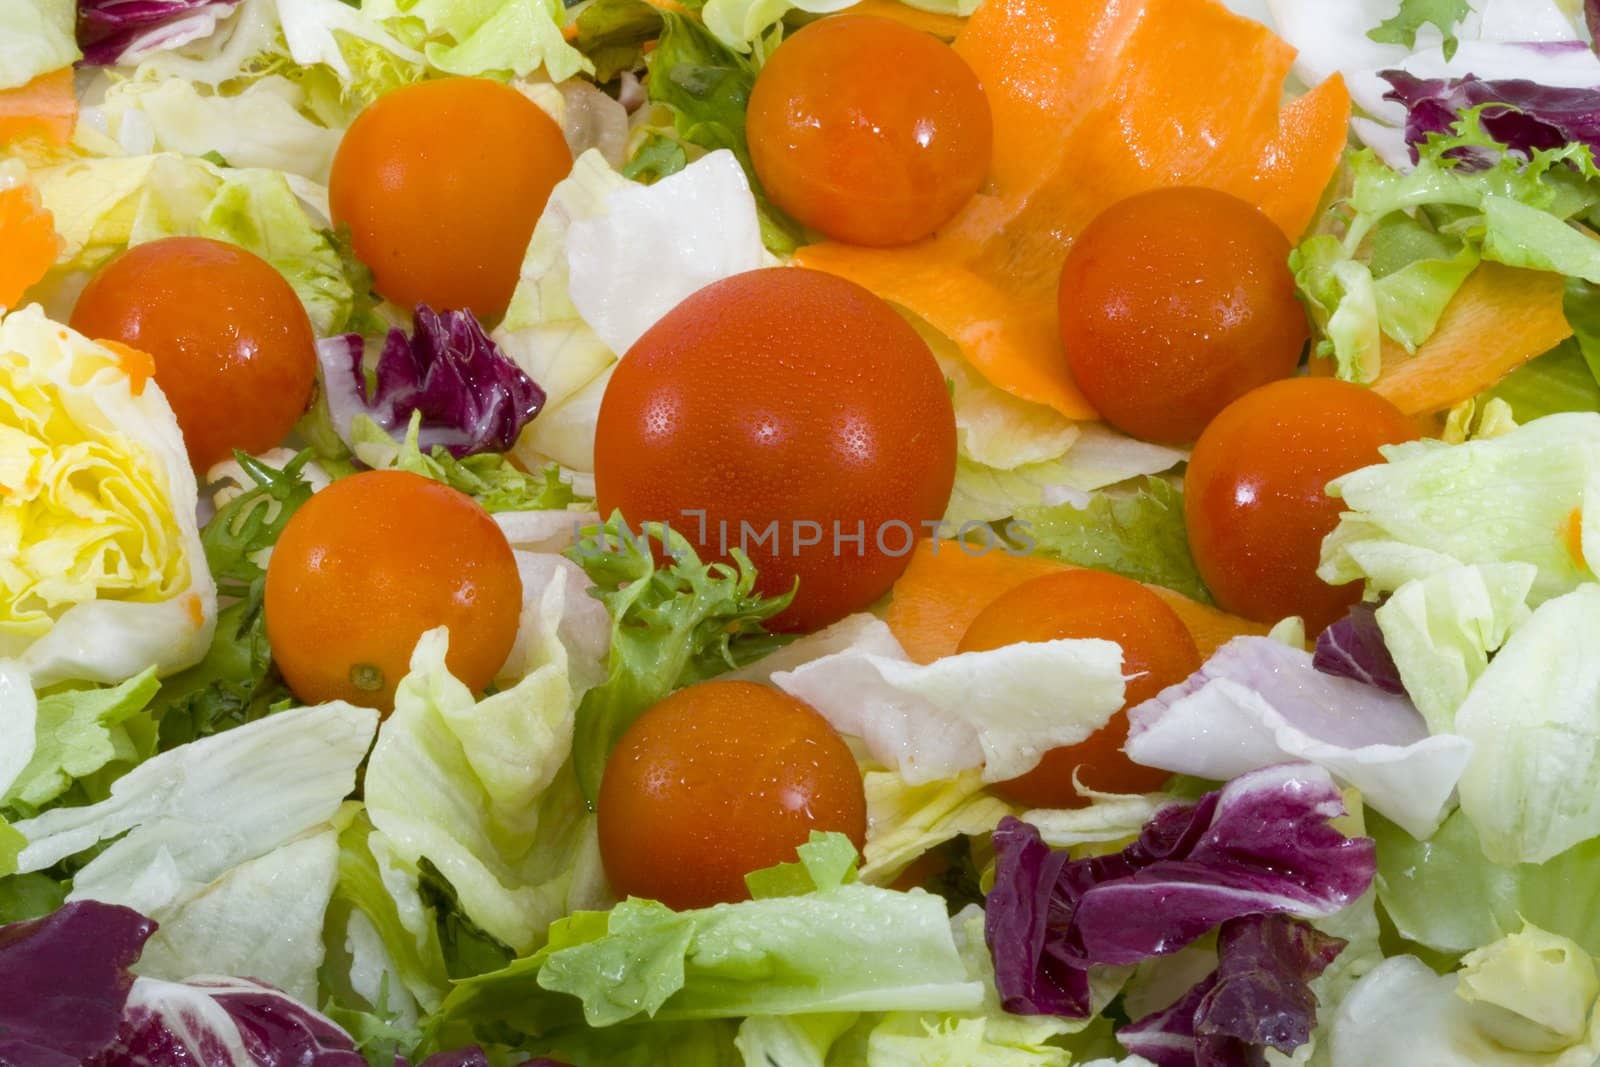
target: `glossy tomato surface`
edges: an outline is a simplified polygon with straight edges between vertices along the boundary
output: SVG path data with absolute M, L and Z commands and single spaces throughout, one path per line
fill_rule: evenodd
M 1192 442 L 1223 407 L 1252 388 L 1294 373 L 1310 331 L 1288 265 L 1290 244 L 1281 231 L 1250 203 L 1212 189 L 1185 187 L 1149 192 L 1125 199 L 1102 212 L 1076 239 L 1063 266 L 1058 299 L 1061 335 L 1070 370 L 1084 395 L 1107 422 L 1138 438 L 1165 443 Z
M 931 234 L 974 195 L 986 179 L 991 155 L 992 122 L 988 104 L 975 73 L 952 48 L 930 35 L 885 18 L 847 14 L 814 22 L 785 41 L 765 64 L 751 93 L 747 124 L 751 156 L 764 188 L 776 203 L 800 221 L 842 242 L 879 246 L 906 244 Z
M 746 898 L 745 874 L 796 858 L 796 850 L 814 830 L 844 832 L 859 848 L 864 844 L 866 816 L 862 779 L 848 747 L 816 711 L 778 690 L 746 682 L 712 681 L 685 688 L 650 707 L 625 733 L 607 764 L 598 799 L 599 844 L 608 878 L 619 893 L 655 899 L 679 910 Z
M 486 688 L 511 652 L 520 616 L 522 589 L 512 550 L 498 525 L 472 498 L 454 489 L 405 471 L 370 471 L 343 478 L 313 496 L 291 517 L 270 557 L 265 586 L 266 629 L 274 660 L 296 696 L 308 704 L 337 700 L 388 710 L 420 636 L 438 625 L 451 632 L 446 664 L 451 673 L 475 692 Z
M 1378 447 L 1417 438 L 1413 424 L 1388 400 L 1366 388 L 1329 378 L 1296 378 L 1262 387 L 1234 402 L 1215 419 L 1195 445 L 1185 479 L 1185 517 L 1191 549 L 1201 575 L 1222 608 L 1264 624 L 1301 614 L 1313 635 L 1341 616 L 1361 595 L 1360 583 L 1331 587 L 1316 577 L 1322 539 L 1336 526 L 1342 505 L 1323 491 L 1330 481 L 1350 471 L 1383 461 Z
M 1123 650 L 1123 675 L 1138 675 L 1126 683 L 1125 704 L 1106 725 L 1079 744 L 1050 750 L 1031 772 L 993 787 L 1002 797 L 1025 807 L 1074 808 L 1088 804 L 1072 784 L 1075 769 L 1084 787 L 1101 792 L 1138 793 L 1158 790 L 1170 775 L 1165 771 L 1134 764 L 1122 751 L 1128 732 L 1126 709 L 1149 699 L 1165 688 L 1183 681 L 1201 666 L 1201 656 L 1183 621 L 1161 598 L 1136 581 L 1094 570 L 1073 570 L 1032 579 L 999 596 L 975 618 L 960 641 L 958 652 L 985 651 L 1020 642 L 1096 638 L 1116 642 Z
M 194 468 L 202 472 L 239 449 L 257 454 L 280 445 L 312 399 L 316 369 L 315 338 L 305 308 L 283 276 L 263 259 L 237 246 L 205 238 L 173 237 L 134 246 L 107 262 L 84 289 L 71 315 L 70 326 L 93 339 L 115 341 L 150 355 L 155 364 L 155 378 L 174 411 Z
M 515 89 L 484 78 L 452 78 L 409 85 L 386 94 L 360 113 L 342 139 L 333 163 L 329 192 L 334 224 L 348 226 L 354 252 L 373 272 L 378 293 L 406 307 L 424 302 L 437 310 L 466 309 L 488 321 L 503 313 L 516 284 L 524 251 L 552 189 L 571 170 L 572 155 L 557 123 Z
M 943 515 L 953 485 L 956 450 L 954 414 L 943 376 L 924 342 L 888 305 L 865 289 L 835 276 L 797 268 L 778 268 L 737 275 L 693 294 L 647 332 L 616 367 L 599 411 L 595 457 L 596 488 L 602 515 L 618 508 L 634 528 L 648 521 L 666 521 L 696 544 L 703 558 L 727 559 L 741 545 L 757 566 L 760 590 L 773 595 L 800 584 L 794 603 L 772 623 L 789 630 L 812 630 L 868 606 L 884 594 L 909 562 L 912 543 Z

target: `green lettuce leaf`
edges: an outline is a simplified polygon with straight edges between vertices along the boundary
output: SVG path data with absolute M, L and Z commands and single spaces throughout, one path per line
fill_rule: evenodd
M 25 85 L 37 76 L 68 66 L 81 57 L 75 38 L 77 9 L 72 0 L 20 0 L 0 7 L 0 91 Z
M 144 713 L 160 686 L 153 667 L 115 687 L 66 689 L 39 697 L 36 708 L 36 742 L 31 759 L 8 789 L 0 790 L 0 808 L 18 803 L 35 812 L 66 793 L 75 780 L 92 775 L 113 763 L 128 767 L 153 754 L 155 729 L 148 717 L 140 725 L 129 721 Z
M 1210 595 L 1199 575 L 1188 546 L 1181 489 L 1165 478 L 1147 476 L 1127 490 L 1107 490 L 1093 494 L 1087 507 L 1078 507 L 1071 503 L 1019 510 L 1015 516 L 1018 533 L 1033 543 L 1035 552 L 1064 562 L 1104 570 L 1142 582 L 1168 587 L 1200 602 L 1210 602 Z
M 289 281 L 304 304 L 318 337 L 341 332 L 352 312 L 356 295 L 329 234 L 317 228 L 283 174 L 275 171 L 225 168 L 197 158 L 159 154 L 105 159 L 84 159 L 35 172 L 42 203 L 52 211 L 65 248 L 44 287 L 63 281 L 61 276 L 94 271 L 114 254 L 131 245 L 173 235 L 202 236 L 239 245 L 271 263 Z
M 624 731 L 646 709 L 676 689 L 750 663 L 775 649 L 786 639 L 765 633 L 762 623 L 787 607 L 794 593 L 764 598 L 754 592 L 755 572 L 747 557 L 735 549 L 735 564 L 703 564 L 682 534 L 649 524 L 642 536 L 632 534 L 619 513 L 603 526 L 588 528 L 566 555 L 583 567 L 611 616 L 613 626 L 606 682 L 586 694 L 578 711 L 572 757 L 585 798 L 594 801 L 606 759 Z M 648 541 L 657 539 L 671 560 L 663 566 L 656 562 Z
M 636 69 L 642 65 L 643 46 L 660 35 L 663 24 L 659 9 L 643 0 L 595 0 L 580 11 L 575 21 L 577 32 L 575 47 L 594 64 L 596 81 L 602 85 L 611 81 L 622 71 Z
M 811 891 L 677 913 L 653 901 L 629 899 L 606 914 L 578 914 L 556 924 L 546 949 L 499 972 L 461 982 L 442 1008 L 445 1018 L 499 1024 L 535 1036 L 582 1019 L 592 1026 L 612 1026 L 646 1016 L 659 1022 L 799 1013 L 892 1010 L 965 1011 L 981 1006 L 984 986 L 971 980 L 954 940 L 943 900 L 923 892 L 901 893 L 847 880 L 854 869 L 836 858 L 852 849 L 840 835 L 826 835 L 801 848 L 811 874 L 824 880 Z
M 795 10 L 812 15 L 832 14 L 846 9 L 858 0 L 706 0 L 701 12 L 706 28 L 722 43 L 740 53 L 750 53 L 764 36 L 781 22 L 788 11 Z
M 1449 135 L 1434 135 L 1418 147 L 1418 166 L 1404 173 L 1388 166 L 1370 149 L 1349 156 L 1349 193 L 1335 205 L 1322 231 L 1303 242 L 1290 257 L 1297 283 L 1318 328 L 1317 354 L 1333 358 L 1340 377 L 1365 383 L 1375 379 L 1381 368 L 1380 341 L 1385 336 L 1412 352 L 1432 334 L 1446 306 L 1481 259 L 1593 281 L 1600 272 L 1600 251 L 1584 223 L 1600 200 L 1600 172 L 1587 146 L 1575 144 L 1525 155 L 1509 151 L 1484 130 L 1481 108 L 1463 115 Z M 1407 0 L 1407 6 L 1458 5 L 1464 10 L 1466 0 Z M 1463 158 L 1489 162 L 1484 167 L 1463 165 Z M 1403 12 L 1399 21 L 1421 25 Z
M 869 771 L 864 777 L 864 789 L 868 806 L 868 833 L 863 852 L 862 879 L 875 884 L 888 884 L 926 853 L 957 837 L 988 835 L 1005 815 L 1016 813 L 1012 806 L 985 791 L 981 773 L 973 769 L 953 778 L 909 786 L 899 774 L 889 771 Z
M 529 653 L 528 672 L 516 685 L 478 701 L 444 666 L 449 635 L 442 628 L 425 634 L 413 654 L 410 672 L 399 684 L 394 711 L 381 728 L 366 770 L 364 790 L 369 817 L 396 857 L 407 864 L 430 863 L 452 892 L 454 906 L 476 927 L 516 952 L 527 952 L 541 940 L 550 923 L 576 906 L 592 906 L 605 898 L 593 818 L 585 810 L 569 760 L 577 697 L 568 674 L 567 652 L 556 634 L 564 609 L 565 583 L 553 582 L 529 609 L 539 639 Z
M 1538 569 L 1529 600 L 1533 606 L 1595 578 L 1586 561 L 1593 540 L 1594 558 L 1600 558 L 1600 511 L 1591 516 L 1588 497 L 1600 487 L 1600 414 L 1567 412 L 1538 419 L 1497 437 L 1451 445 L 1429 439 L 1383 449 L 1387 462 L 1357 470 L 1330 483 L 1328 493 L 1343 500 L 1346 510 L 1334 531 L 1324 540 L 1319 575 L 1333 585 L 1365 578 L 1370 592 L 1391 592 L 1413 579 L 1462 564 L 1527 563 Z
M 1485 855 L 1501 863 L 1541 862 L 1600 834 L 1600 658 L 1592 653 L 1600 644 L 1600 584 L 1590 583 L 1541 605 L 1510 637 L 1472 687 L 1455 716 L 1455 731 L 1472 741 L 1475 749 L 1459 784 L 1462 809 L 1479 831 Z
M 1406 583 L 1376 611 L 1376 618 L 1406 690 L 1434 733 L 1452 732 L 1455 714 L 1475 681 L 1487 668 L 1491 655 L 1505 643 L 1513 628 L 1528 619 L 1526 599 L 1538 571 L 1525 562 L 1450 568 Z
M 423 454 L 418 446 L 421 412 L 414 412 L 404 440 L 398 443 L 366 414 L 357 415 L 352 426 L 352 448 L 356 457 L 370 469 L 400 469 L 449 486 L 473 497 L 488 513 L 562 509 L 579 500 L 570 483 L 562 479 L 558 466 L 549 464 L 537 475 L 518 469 L 503 453 L 485 452 L 456 460 L 444 446 L 435 446 L 430 454 Z
M 1497 399 L 1509 405 L 1515 421 L 1522 423 L 1556 413 L 1600 411 L 1600 387 L 1584 350 L 1574 337 L 1547 353 L 1525 364 L 1510 374 L 1485 395 L 1490 399 Z M 1600 352 L 1600 335 L 1596 335 L 1597 352 Z
M 1524 921 L 1573 940 L 1592 955 L 1600 955 L 1600 840 L 1591 839 L 1541 864 L 1497 865 L 1486 858 L 1473 822 L 1460 810 L 1449 817 L 1434 836 L 1422 842 L 1380 816 L 1369 814 L 1368 832 L 1377 843 L 1378 870 L 1376 884 L 1382 908 L 1400 937 L 1446 957 L 1456 957 L 1520 929 Z
M 65 902 L 67 887 L 63 882 L 45 873 L 31 873 L 6 877 L 0 874 L 0 926 L 47 915 Z M 0 817 L 0 871 L 6 871 L 5 856 L 9 850 L 12 865 L 25 841 L 18 832 L 6 825 L 4 819 Z
M 1402 45 L 1415 49 L 1417 32 L 1425 25 L 1434 25 L 1443 36 L 1443 52 L 1446 62 L 1453 57 L 1459 42 L 1454 35 L 1454 28 L 1472 11 L 1467 0 L 1401 0 L 1399 11 L 1368 33 L 1368 37 L 1375 42 Z
M 565 7 L 557 0 L 510 0 L 490 5 L 472 0 L 420 0 L 402 7 L 407 18 L 420 19 L 430 39 L 422 48 L 431 66 L 449 74 L 473 76 L 491 75 L 525 77 L 542 66 L 552 81 L 558 83 L 581 73 L 594 74 L 594 64 L 564 39 L 561 28 L 565 20 Z
M 1572 940 L 1525 923 L 1520 931 L 1466 955 L 1462 962 L 1456 994 L 1473 1006 L 1478 1015 L 1478 1026 L 1508 1048 L 1539 1052 L 1556 1052 L 1584 1040 L 1590 1028 L 1589 1017 L 1600 996 L 1600 980 L 1593 958 Z

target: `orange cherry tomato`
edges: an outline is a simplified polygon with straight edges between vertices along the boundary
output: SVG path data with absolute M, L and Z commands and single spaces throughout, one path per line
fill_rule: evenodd
M 1131 197 L 1105 210 L 1078 236 L 1066 259 L 1059 285 L 1060 330 L 1069 367 L 1083 394 L 1107 422 L 1138 438 L 1169 443 L 1192 442 L 1223 407 L 1250 389 L 1294 373 L 1308 336 L 1308 325 L 1287 262 L 1291 247 L 1281 231 L 1251 204 L 1216 190 L 1189 187 L 1159 190 Z
M 648 521 L 666 521 L 695 544 L 703 558 L 725 559 L 741 546 L 757 566 L 760 590 L 770 595 L 788 591 L 799 578 L 797 598 L 771 625 L 790 630 L 812 630 L 870 605 L 887 591 L 909 562 L 913 542 L 943 515 L 953 484 L 956 453 L 954 414 L 943 376 L 923 341 L 885 302 L 853 282 L 797 267 L 748 272 L 701 289 L 652 327 L 618 364 L 601 403 L 596 432 L 595 477 L 601 513 L 619 509 L 635 528 Z
M 1298 378 L 1262 386 L 1231 404 L 1210 424 L 1195 445 L 1185 479 L 1185 518 L 1191 549 L 1201 575 L 1222 608 L 1258 622 L 1270 622 L 1300 614 L 1312 635 L 1340 617 L 1361 595 L 1359 583 L 1330 587 L 1316 576 L 1322 539 L 1336 526 L 1342 505 L 1323 491 L 1331 479 L 1382 460 L 1378 446 L 1416 439 L 1418 431 L 1392 403 L 1369 389 L 1330 378 Z
M 890 19 L 863 15 L 845 15 L 816 21 L 784 42 L 763 67 L 750 96 L 747 125 L 750 153 L 759 178 L 774 202 L 801 222 L 837 240 L 860 245 L 902 245 L 930 235 L 968 201 L 986 179 L 991 156 L 992 121 L 986 97 L 973 70 L 952 48 L 930 35 Z
M 793 862 L 812 830 L 844 832 L 860 849 L 865 840 L 866 810 L 862 779 L 847 745 L 815 710 L 780 691 L 746 682 L 712 681 L 687 687 L 652 706 L 629 728 L 608 760 L 597 803 L 601 857 L 610 882 L 620 893 L 658 900 L 680 910 L 748 898 L 744 875 L 783 862 Z
M 1113 641 L 1123 648 L 1123 675 L 1138 675 L 1127 682 L 1124 707 L 1104 726 L 1079 744 L 1050 750 L 1032 771 L 992 787 L 1004 799 L 1031 808 L 1078 808 L 1088 803 L 1073 786 L 1074 770 L 1085 787 L 1101 792 L 1140 793 L 1159 790 L 1170 774 L 1134 763 L 1122 752 L 1129 728 L 1125 711 L 1188 677 L 1202 665 L 1198 649 L 1181 619 L 1159 596 L 1135 581 L 1095 570 L 1073 570 L 1034 578 L 1001 595 L 972 620 L 957 651 L 984 651 L 1020 642 L 1096 638 Z
M 202 472 L 237 449 L 257 453 L 278 446 L 290 432 L 312 399 L 316 369 L 315 336 L 303 305 L 282 275 L 263 259 L 237 246 L 207 238 L 173 237 L 134 246 L 109 261 L 86 286 L 72 313 L 69 325 L 90 338 L 116 341 L 151 355 L 155 363 L 155 378 L 175 413 L 193 466 Z
M 341 479 L 312 497 L 289 519 L 269 559 L 264 598 L 266 630 L 274 660 L 294 694 L 307 704 L 338 700 L 387 710 L 421 634 L 441 625 L 449 628 L 448 670 L 475 692 L 484 689 L 503 665 L 514 643 L 520 615 L 522 588 L 512 550 L 498 525 L 472 498 L 454 489 L 404 471 L 370 471 Z
M 468 309 L 483 320 L 500 316 L 510 299 L 530 237 L 553 187 L 568 174 L 574 160 L 559 127 L 536 105 L 510 86 L 478 78 L 453 78 L 410 85 L 387 93 L 356 116 L 337 150 L 330 175 L 330 205 L 335 225 L 349 225 L 354 252 L 373 272 L 377 291 L 404 307 L 424 303 L 438 309 Z

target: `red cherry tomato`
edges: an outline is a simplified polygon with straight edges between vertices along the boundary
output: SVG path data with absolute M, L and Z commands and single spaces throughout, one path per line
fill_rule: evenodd
M 800 584 L 793 605 L 772 622 L 778 629 L 811 630 L 867 607 L 885 593 L 909 562 L 911 543 L 943 515 L 953 484 L 956 449 L 954 414 L 943 376 L 923 341 L 885 302 L 854 283 L 821 272 L 778 267 L 735 276 L 693 294 L 647 332 L 618 364 L 599 408 L 594 471 L 601 513 L 619 509 L 632 525 L 665 520 L 695 544 L 702 557 L 724 559 L 741 546 L 757 566 L 760 589 L 770 596 Z
M 155 363 L 155 378 L 175 413 L 193 464 L 200 472 L 231 455 L 234 448 L 257 454 L 281 444 L 311 401 L 316 371 L 315 337 L 304 307 L 283 275 L 261 258 L 237 246 L 205 238 L 173 237 L 134 246 L 106 263 L 85 288 L 72 312 L 70 326 L 91 338 L 118 342 L 148 354 Z
M 763 67 L 750 96 L 747 123 L 750 152 L 759 178 L 773 201 L 801 222 L 838 240 L 861 245 L 901 245 L 930 235 L 972 197 L 986 178 L 991 156 L 992 121 L 986 98 L 974 72 L 954 50 L 930 35 L 883 17 L 845 15 L 814 22 L 785 41 Z
M 502 530 L 479 504 L 464 493 L 406 471 L 369 471 L 340 479 L 314 496 L 290 518 L 270 556 L 264 590 L 265 623 L 273 658 L 291 689 L 306 704 L 338 700 L 389 709 L 417 641 L 427 630 L 446 625 L 451 635 L 445 663 L 453 675 L 476 692 L 486 688 L 510 653 L 520 618 L 522 588 L 513 553 Z
M 1233 402 L 1210 424 L 1195 445 L 1185 479 L 1185 517 L 1191 549 L 1201 576 L 1224 609 L 1262 623 L 1300 614 L 1313 634 L 1341 616 L 1360 596 L 1360 584 L 1332 587 L 1316 577 L 1322 539 L 1336 526 L 1342 505 L 1323 491 L 1339 475 L 1382 461 L 1379 446 L 1415 439 L 1418 431 L 1392 403 L 1366 388 L 1329 378 L 1298 378 L 1266 385 Z
M 1103 211 L 1076 239 L 1064 265 L 1058 294 L 1061 335 L 1070 369 L 1085 397 L 1109 423 L 1137 438 L 1172 443 L 1193 441 L 1218 411 L 1249 389 L 1293 374 L 1308 336 L 1308 325 L 1287 262 L 1291 247 L 1281 231 L 1251 204 L 1223 192 L 1193 187 L 1159 190 L 1128 198 Z
M 1159 790 L 1170 774 L 1134 763 L 1121 751 L 1129 732 L 1125 710 L 1186 679 L 1202 665 L 1193 637 L 1173 609 L 1143 585 L 1119 576 L 1092 570 L 1073 570 L 1032 579 L 1003 594 L 982 611 L 969 626 L 957 649 L 962 652 L 988 650 L 1019 642 L 1097 638 L 1116 642 L 1123 650 L 1123 675 L 1138 675 L 1127 682 L 1125 705 L 1105 726 L 1079 744 L 1050 750 L 1032 771 L 993 787 L 1002 797 L 1023 806 L 1041 808 L 1077 808 L 1087 803 L 1072 784 L 1075 769 L 1083 786 L 1101 792 L 1139 793 Z
M 509 302 L 531 234 L 554 185 L 569 173 L 573 160 L 560 128 L 536 105 L 510 86 L 478 78 L 452 78 L 409 85 L 386 94 L 360 113 L 345 134 L 334 159 L 329 189 L 333 222 L 349 226 L 354 252 L 373 272 L 377 291 L 390 300 L 408 307 L 422 302 L 438 309 L 468 309 L 483 320 L 499 316 Z
M 866 816 L 862 779 L 848 747 L 818 712 L 777 690 L 745 682 L 713 681 L 686 688 L 655 704 L 628 729 L 609 759 L 597 801 L 601 857 L 610 881 L 620 893 L 659 900 L 674 908 L 685 909 L 747 898 L 745 874 L 796 858 L 796 849 L 814 830 L 845 832 L 859 849 L 864 844 Z

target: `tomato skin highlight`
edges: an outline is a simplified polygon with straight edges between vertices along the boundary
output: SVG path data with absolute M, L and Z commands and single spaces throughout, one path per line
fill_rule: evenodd
M 1212 422 L 1195 445 L 1185 479 L 1185 518 L 1191 549 L 1201 576 L 1224 609 L 1260 622 L 1274 622 L 1291 615 L 1304 616 L 1308 634 L 1316 634 L 1339 617 L 1361 597 L 1360 583 L 1331 587 L 1316 577 L 1322 540 L 1337 525 L 1342 503 L 1323 492 L 1328 483 L 1343 474 L 1382 461 L 1378 446 L 1416 439 L 1417 429 L 1394 405 L 1370 389 L 1329 378 L 1298 378 L 1266 385 L 1235 401 Z
M 409 85 L 385 94 L 359 114 L 338 146 L 330 177 L 330 205 L 335 225 L 349 226 L 354 252 L 373 272 L 377 291 L 407 308 L 423 302 L 438 310 L 468 310 L 488 322 L 502 314 L 516 285 L 524 252 L 553 187 L 569 173 L 574 160 L 559 127 L 537 105 L 509 86 L 481 78 L 450 78 Z
M 155 378 L 177 417 L 193 467 L 202 472 L 239 449 L 256 454 L 278 446 L 290 432 L 312 399 L 316 370 L 315 337 L 304 307 L 285 278 L 265 260 L 242 248 L 203 237 L 172 237 L 133 246 L 107 262 L 83 290 L 69 320 L 72 328 L 91 338 L 115 341 L 148 354 L 155 361 Z
M 503 665 L 515 641 L 523 593 L 513 551 L 496 522 L 467 494 L 406 471 L 368 471 L 341 479 L 316 494 L 291 517 L 269 559 L 264 595 L 266 629 L 273 657 L 291 690 L 306 704 L 343 700 L 388 711 L 419 637 L 436 626 L 449 626 L 448 670 L 475 693 L 484 689 Z
M 1031 579 L 1001 595 L 972 620 L 957 650 L 961 652 L 984 651 L 1020 642 L 1096 638 L 1113 641 L 1123 648 L 1123 675 L 1139 675 L 1126 682 L 1125 704 L 1106 725 L 1079 744 L 1050 750 L 1033 770 L 992 787 L 1002 798 L 1029 808 L 1079 808 L 1090 803 L 1073 787 L 1074 770 L 1085 788 L 1103 792 L 1142 793 L 1160 789 L 1170 772 L 1135 764 L 1121 751 L 1128 734 L 1127 710 L 1188 677 L 1201 666 L 1201 656 L 1183 620 L 1158 596 L 1137 582 L 1112 574 L 1090 570 L 1072 570 Z
M 844 14 L 810 24 L 785 41 L 765 64 L 751 93 L 747 122 L 751 157 L 763 185 L 775 203 L 803 223 L 839 241 L 868 246 L 903 245 L 928 236 L 955 214 L 981 187 L 989 169 L 993 135 L 989 106 L 975 73 L 952 48 L 932 36 L 885 17 Z
M 735 276 L 694 293 L 647 332 L 617 365 L 599 410 L 594 473 L 601 514 L 619 509 L 632 527 L 663 520 L 690 540 L 704 559 L 728 559 L 741 542 L 758 570 L 758 588 L 768 596 L 786 592 L 800 579 L 795 602 L 768 625 L 783 630 L 813 630 L 866 607 L 883 595 L 909 562 L 913 542 L 943 516 L 954 481 L 956 446 L 954 414 L 942 374 L 924 342 L 888 305 L 852 282 L 802 268 L 771 268 Z
M 652 706 L 629 728 L 608 760 L 597 803 L 601 855 L 609 879 L 619 893 L 659 900 L 679 910 L 748 898 L 744 875 L 781 862 L 792 862 L 813 830 L 844 832 L 859 850 L 865 842 L 866 806 L 861 776 L 847 745 L 814 709 L 775 689 L 746 682 L 711 681 L 684 688 Z
M 1252 388 L 1294 373 L 1310 331 L 1287 263 L 1291 247 L 1281 231 L 1253 205 L 1228 194 L 1195 186 L 1143 193 L 1114 204 L 1094 219 L 1073 244 L 1063 267 L 1058 290 L 1059 322 L 1067 361 L 1079 389 L 1108 423 L 1140 439 L 1175 444 L 1193 441 L 1223 407 Z

